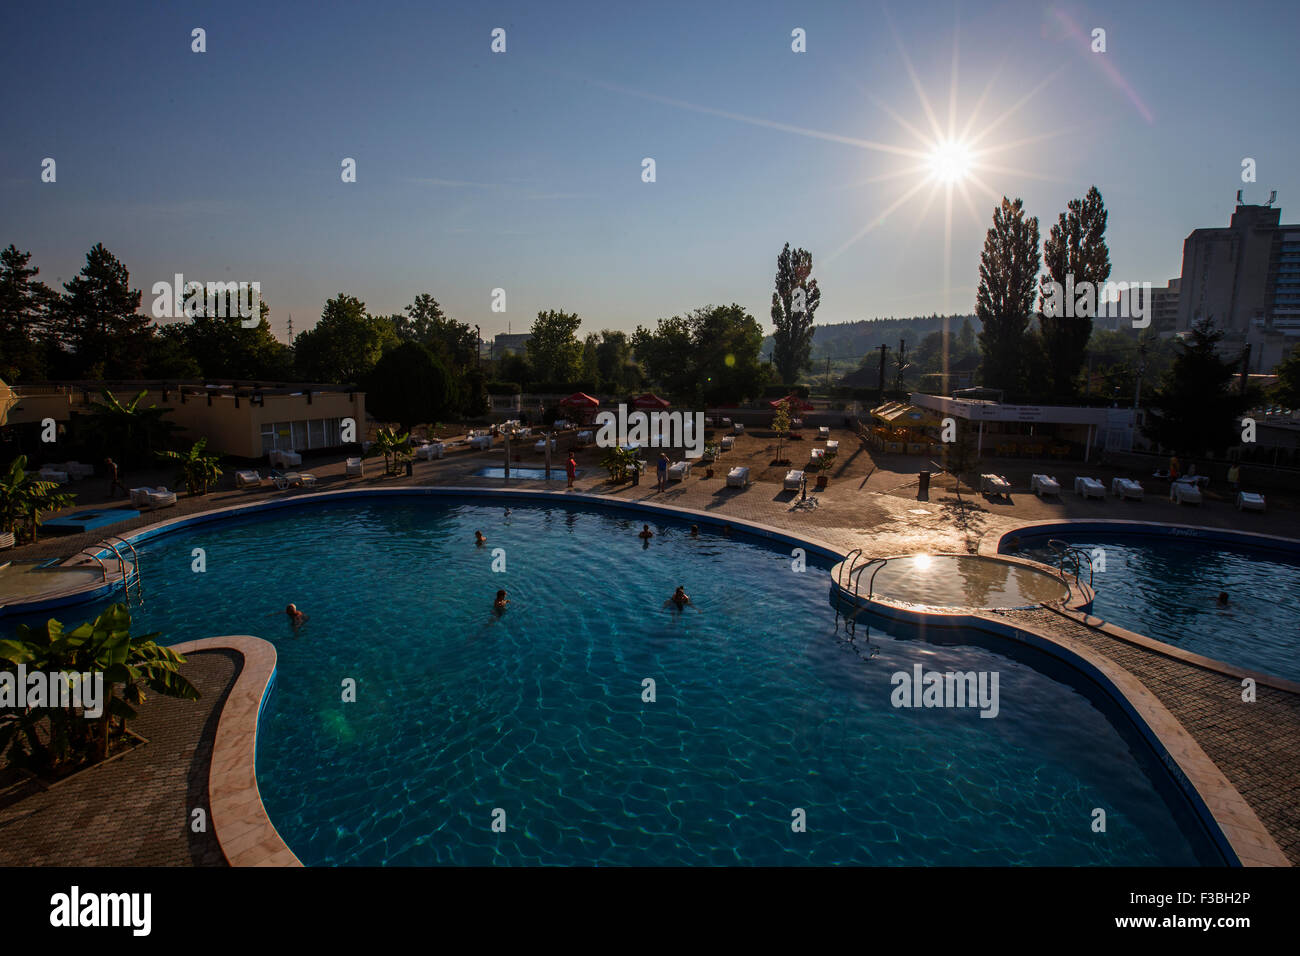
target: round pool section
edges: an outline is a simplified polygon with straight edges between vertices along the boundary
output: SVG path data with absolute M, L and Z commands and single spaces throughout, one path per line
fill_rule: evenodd
M 951 631 L 938 643 L 903 622 L 849 623 L 838 614 L 826 563 L 736 530 L 727 538 L 696 515 L 665 516 L 599 506 L 418 495 L 318 500 L 196 525 L 139 543 L 146 603 L 133 611 L 136 631 L 161 631 L 167 643 L 220 634 L 257 634 L 276 644 L 279 671 L 259 723 L 256 778 L 267 812 L 289 847 L 307 865 L 1221 865 L 1224 861 L 1183 793 L 1119 710 L 1068 667 L 1046 668 L 1014 644 Z M 917 670 L 998 675 L 996 717 L 976 707 L 897 706 L 897 677 Z M 76 624 L 97 610 L 88 604 L 51 615 Z M 310 616 L 296 631 L 282 612 L 291 600 Z M 680 584 L 693 601 L 681 612 L 664 602 Z M 1107 833 L 1092 832 L 1095 808 L 1107 809 Z M 206 572 L 194 572 L 192 548 L 206 549 Z M 491 607 L 498 588 L 511 602 L 500 616 Z M 638 537 L 648 521 L 656 536 Z
M 859 595 L 902 603 L 944 609 L 1009 609 L 1065 600 L 1071 591 L 1055 573 L 1019 562 L 974 555 L 922 555 L 884 558 L 853 572 Z

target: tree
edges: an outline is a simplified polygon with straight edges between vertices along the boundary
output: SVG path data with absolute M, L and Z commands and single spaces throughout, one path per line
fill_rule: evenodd
M 101 244 L 96 244 L 89 252 L 80 274 L 64 285 L 66 292 L 58 303 L 56 325 L 63 343 L 73 354 L 73 365 L 79 377 L 94 379 L 139 378 L 148 353 L 147 346 L 151 333 L 148 315 L 138 312 L 142 296 L 140 289 L 131 289 L 129 271 Z
M 627 332 L 605 329 L 600 332 L 600 338 L 595 350 L 597 376 L 605 388 L 613 392 L 622 392 L 636 388 L 639 380 L 639 372 L 632 363 L 630 342 Z
M 780 401 L 776 407 L 772 426 L 778 437 L 778 452 L 775 464 L 779 465 L 788 464 L 783 457 L 783 444 L 791 425 L 791 419 L 788 401 Z
M 774 291 L 772 297 L 771 316 L 775 329 L 773 349 L 773 360 L 784 384 L 794 384 L 800 372 L 809 367 L 813 335 L 814 313 L 820 301 L 820 292 L 816 279 L 810 280 L 812 268 L 812 254 L 804 249 L 792 250 L 787 242 L 778 256 Z
M 299 375 L 308 381 L 341 384 L 357 383 L 373 368 L 386 349 L 397 344 L 397 334 L 390 319 L 370 315 L 366 311 L 365 303 L 354 297 L 342 293 L 327 301 L 320 320 L 315 327 L 299 334 L 294 343 L 295 361 Z
M 363 381 L 368 411 L 381 420 L 399 423 L 402 430 L 408 432 L 417 424 L 444 421 L 455 411 L 453 379 L 445 366 L 430 349 L 416 341 L 407 341 L 387 352 Z
M 238 314 L 223 315 L 217 313 L 227 310 L 218 306 L 209 315 L 206 303 L 201 303 L 190 321 L 173 323 L 159 332 L 158 339 L 165 332 L 179 340 L 183 352 L 188 353 L 200 369 L 200 377 L 231 379 L 283 379 L 292 376 L 293 356 L 289 348 L 274 338 L 269 321 L 270 308 L 266 302 L 259 300 L 260 314 L 258 324 L 251 328 L 245 328 Z
M 972 353 L 976 350 L 976 339 L 973 326 L 969 318 L 964 318 L 957 337 L 957 344 L 960 357 L 964 357 Z
M 1045 359 L 1047 387 L 1052 400 L 1067 402 L 1077 397 L 1077 377 L 1083 364 L 1102 287 L 1110 275 L 1111 266 L 1104 236 L 1108 215 L 1100 193 L 1094 185 L 1083 199 L 1073 199 L 1052 227 L 1044 245 L 1043 260 L 1046 272 L 1040 279 L 1039 325 Z M 1083 283 L 1090 283 L 1091 295 L 1075 293 L 1076 302 L 1059 301 L 1052 308 L 1053 282 L 1062 290 L 1083 288 Z
M 531 330 L 531 336 L 526 345 L 527 355 L 537 380 L 544 383 L 561 383 L 575 381 L 581 374 L 583 347 L 576 337 L 576 333 L 581 323 L 579 316 L 561 311 L 549 310 L 544 312 L 539 311 Z
M 111 455 L 120 463 L 133 466 L 152 460 L 155 453 L 179 427 L 163 417 L 171 408 L 143 404 L 148 395 L 148 390 L 141 390 L 130 401 L 122 402 L 109 388 L 102 388 L 100 399 L 92 403 L 86 416 L 74 413 L 77 423 L 77 431 L 98 455 Z
M 207 438 L 200 438 L 187 450 L 182 452 L 167 450 L 158 453 L 159 457 L 177 464 L 177 481 L 185 484 L 188 493 L 191 497 L 207 493 L 209 486 L 217 481 L 222 472 L 219 466 L 220 456 L 206 452 Z
M 115 719 L 118 738 L 126 734 L 128 721 L 138 715 L 134 708 L 146 700 L 145 689 L 176 698 L 199 700 L 199 692 L 178 670 L 186 659 L 170 648 L 157 644 L 158 633 L 130 636 L 130 613 L 123 604 L 112 604 L 94 620 L 67 632 L 59 621 L 51 619 L 38 626 L 16 625 L 16 639 L 0 640 L 0 669 L 11 670 L 22 664 L 30 672 L 102 675 L 105 697 L 97 724 L 71 706 L 31 706 L 10 710 L 13 720 L 0 723 L 0 750 L 10 763 L 49 774 L 68 763 L 108 758 Z
M 410 456 L 411 449 L 409 432 L 399 433 L 394 429 L 386 427 L 382 427 L 377 430 L 375 439 L 369 454 L 383 454 L 385 458 L 385 468 L 386 474 L 394 474 L 396 465 Z
M 12 244 L 0 252 L 0 378 L 12 384 L 41 381 L 45 376 L 44 344 L 46 340 L 51 309 L 57 298 L 54 292 L 42 282 L 35 280 L 40 270 L 30 266 L 31 252 L 22 253 Z
M 414 341 L 426 346 L 454 368 L 464 368 L 477 363 L 479 346 L 478 335 L 473 327 L 447 317 L 436 300 L 428 292 L 417 295 L 413 303 L 405 307 L 406 315 L 393 316 L 392 320 L 397 336 L 404 341 Z
M 41 522 L 41 512 L 58 510 L 71 505 L 76 495 L 60 493 L 57 482 L 43 480 L 38 475 L 26 471 L 27 456 L 17 456 L 0 476 L 0 532 L 20 535 L 25 532 L 32 541 L 36 541 L 36 528 Z
M 765 380 L 760 358 L 763 335 L 758 322 L 739 305 L 734 303 L 728 306 L 707 306 L 682 316 L 660 319 L 654 332 L 639 326 L 632 338 L 633 349 L 653 382 L 680 401 L 709 404 L 733 402 L 759 395 Z
M 1034 281 L 1039 269 L 1039 230 L 1037 217 L 1026 217 L 1021 199 L 1011 200 L 1004 196 L 993 217 L 993 224 L 987 233 L 981 257 L 980 278 L 976 302 L 976 315 L 982 326 L 979 341 L 983 357 L 983 385 L 1002 389 L 1014 395 L 1021 392 L 1025 373 L 1023 360 L 1025 337 L 1033 307 Z
M 1237 422 L 1250 400 L 1231 392 L 1230 387 L 1235 375 L 1235 363 L 1220 358 L 1215 346 L 1225 337 L 1210 317 L 1193 325 L 1187 338 L 1175 346 L 1177 354 L 1159 392 L 1149 407 L 1144 433 L 1161 446 L 1179 455 L 1197 455 L 1209 451 L 1220 454 L 1241 440 Z
M 1285 407 L 1292 409 L 1300 408 L 1300 346 L 1297 346 L 1288 358 L 1278 365 L 1276 370 L 1277 380 L 1271 392 L 1272 399 Z

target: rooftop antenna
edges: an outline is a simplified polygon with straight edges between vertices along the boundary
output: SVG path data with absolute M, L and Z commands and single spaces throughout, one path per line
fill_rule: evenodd
M 1236 201 L 1237 205 L 1243 205 L 1243 190 L 1239 189 L 1236 194 Z
M 1275 190 L 1270 191 L 1270 196 L 1266 206 L 1272 206 L 1276 200 L 1277 196 L 1277 191 Z

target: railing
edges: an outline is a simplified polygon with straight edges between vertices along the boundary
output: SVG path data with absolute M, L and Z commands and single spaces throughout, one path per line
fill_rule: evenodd
M 132 556 L 131 564 L 134 569 L 135 582 L 137 586 L 136 595 L 138 601 L 143 605 L 143 601 L 141 567 L 138 552 L 130 541 L 118 535 L 110 535 L 105 541 L 114 551 L 125 564 L 124 560 L 117 548 L 113 543 L 114 538 L 130 549 Z M 123 573 L 125 590 L 128 603 L 130 599 L 130 577 L 124 566 Z
M 78 555 L 85 555 L 93 559 L 100 567 L 103 574 L 103 581 L 106 582 L 108 578 L 107 569 L 103 562 L 98 556 L 97 551 L 91 551 L 91 547 L 87 547 L 78 552 Z
M 883 558 L 874 558 L 857 568 L 858 581 L 855 583 L 850 575 L 850 584 L 853 586 L 855 595 L 860 593 L 860 581 L 862 574 L 866 569 L 875 565 L 875 567 L 868 581 L 868 598 L 870 599 L 874 594 L 874 579 L 879 570 L 885 566 L 887 559 Z
M 1093 565 L 1088 551 L 1071 545 L 1067 542 L 1060 539 L 1050 539 L 1047 546 L 1058 554 L 1058 571 L 1063 581 L 1067 575 L 1067 563 L 1070 567 L 1075 581 L 1079 582 L 1083 564 L 1086 563 L 1089 574 L 1089 587 L 1093 587 Z

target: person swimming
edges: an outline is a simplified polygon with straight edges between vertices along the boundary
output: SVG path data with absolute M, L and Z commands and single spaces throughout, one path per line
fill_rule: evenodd
M 486 539 L 481 531 L 475 531 L 475 540 L 476 546 L 480 547 L 486 544 Z
M 296 631 L 307 619 L 307 615 L 302 611 L 298 609 L 294 603 L 289 603 L 284 611 L 290 623 Z
M 668 600 L 664 602 L 664 607 L 673 606 L 680 612 L 688 605 L 693 605 L 693 603 L 685 591 L 683 586 L 678 586 L 674 592 Z
M 695 538 L 699 537 L 699 529 L 698 525 L 692 525 L 690 529 L 690 537 Z
M 1221 591 L 1217 597 L 1216 604 L 1219 608 L 1226 608 L 1229 604 L 1229 594 L 1225 591 Z
M 648 524 L 643 524 L 643 528 L 638 536 L 642 539 L 647 540 L 654 537 L 654 532 L 649 528 Z
M 506 606 L 510 603 L 507 597 L 507 593 L 505 589 L 498 589 L 493 605 L 494 609 L 499 613 L 505 610 Z

